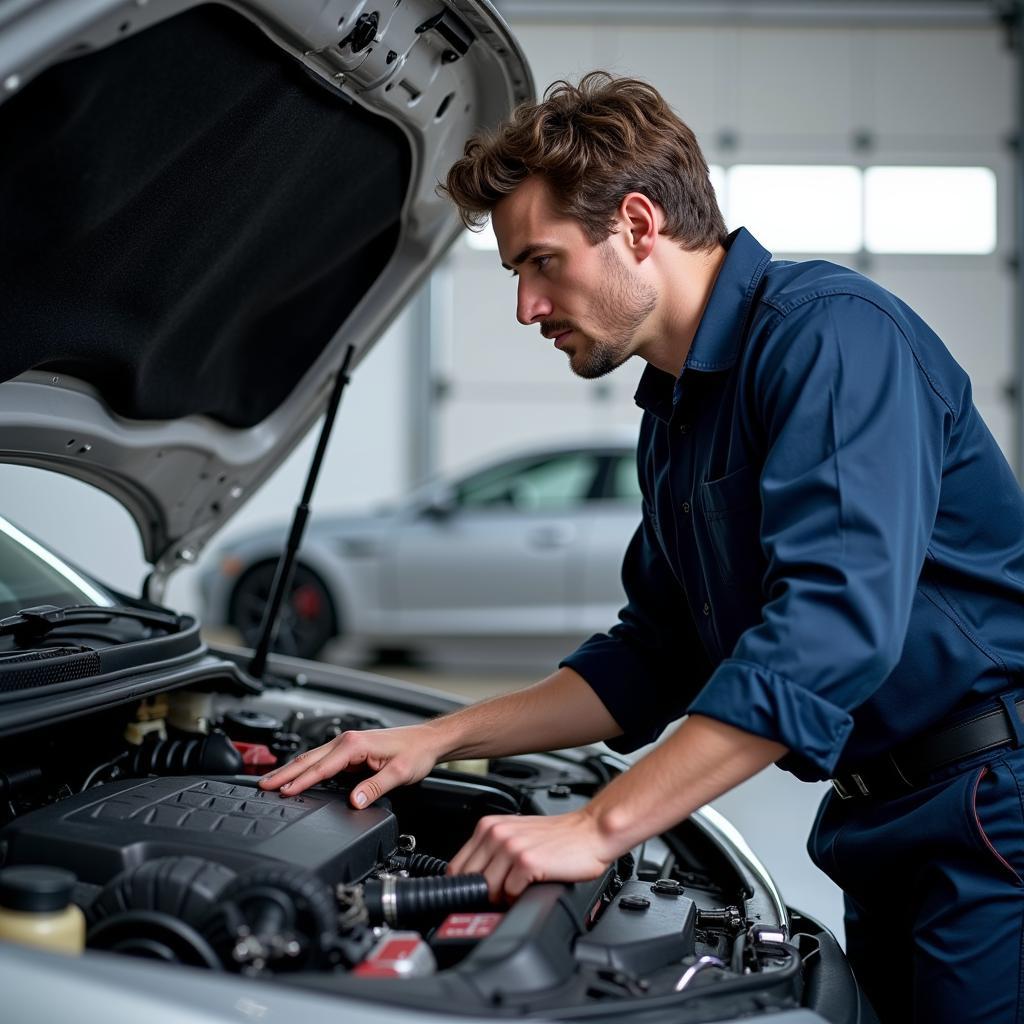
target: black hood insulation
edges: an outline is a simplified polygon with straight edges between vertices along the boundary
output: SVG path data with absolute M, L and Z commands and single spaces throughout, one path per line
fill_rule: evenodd
M 352 104 L 320 82 L 240 14 L 212 3 L 186 12 L 108 48 L 50 67 L 0 109 L 0 340 L 0 381 L 34 368 L 70 373 L 93 384 L 116 413 L 132 419 L 168 419 L 202 413 L 232 427 L 252 427 L 281 404 L 382 271 L 396 247 L 410 172 L 409 143 L 399 127 Z

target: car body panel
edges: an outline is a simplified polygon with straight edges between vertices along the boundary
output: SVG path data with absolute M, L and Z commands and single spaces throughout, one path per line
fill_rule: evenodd
M 573 513 L 524 515 L 498 508 L 456 512 L 443 519 L 421 516 L 394 537 L 394 558 L 397 580 L 396 632 L 413 636 L 452 633 L 455 626 L 465 635 L 562 633 L 566 630 L 569 593 L 569 561 L 581 542 Z
M 606 499 L 589 508 L 587 518 L 580 520 L 581 543 L 572 567 L 572 593 L 567 624 L 569 633 L 581 635 L 605 630 L 617 620 L 618 612 L 626 600 L 621 580 L 622 561 L 629 541 L 639 524 L 641 511 L 639 502 Z

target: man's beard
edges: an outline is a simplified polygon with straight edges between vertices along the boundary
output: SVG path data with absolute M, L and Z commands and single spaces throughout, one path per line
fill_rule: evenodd
M 602 262 L 606 271 L 591 318 L 603 326 L 602 337 L 588 335 L 581 345 L 572 349 L 569 358 L 570 369 L 581 378 L 596 379 L 609 373 L 628 359 L 632 353 L 632 344 L 640 327 L 656 305 L 657 293 L 652 285 L 631 275 L 609 242 L 602 243 Z

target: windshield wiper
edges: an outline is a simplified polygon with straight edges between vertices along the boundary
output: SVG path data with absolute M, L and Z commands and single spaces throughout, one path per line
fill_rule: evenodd
M 82 624 L 107 623 L 116 618 L 133 620 L 171 632 L 179 632 L 182 623 L 177 615 L 154 611 L 117 606 L 103 607 L 88 605 L 75 605 L 62 608 L 54 605 L 42 605 L 21 610 L 17 614 L 0 619 L 0 636 L 12 635 L 18 644 L 31 643 L 62 627 Z

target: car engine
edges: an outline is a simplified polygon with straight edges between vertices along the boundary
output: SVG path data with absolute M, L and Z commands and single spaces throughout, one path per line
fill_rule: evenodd
M 274 680 L 259 693 L 220 680 L 152 694 L 5 739 L 0 767 L 0 866 L 46 866 L 71 870 L 77 879 L 72 898 L 86 914 L 88 949 L 342 994 L 367 993 L 395 1004 L 449 1010 L 454 1006 L 557 1018 L 589 1006 L 596 1015 L 621 1013 L 624 1000 L 675 1008 L 673 1020 L 706 1020 L 709 1006 L 734 1014 L 808 1005 L 825 965 L 850 974 L 833 938 L 811 920 L 788 911 L 759 875 L 706 823 L 694 818 L 631 852 L 591 883 L 534 885 L 512 906 L 491 905 L 483 876 L 447 876 L 447 863 L 485 814 L 554 814 L 578 808 L 624 765 L 596 748 L 439 766 L 418 785 L 400 788 L 364 811 L 352 809 L 347 795 L 361 776 L 345 773 L 292 799 L 258 789 L 257 775 L 347 730 L 405 724 L 428 716 L 401 701 L 372 701 L 333 680 L 319 687 L 300 674 L 297 681 Z

